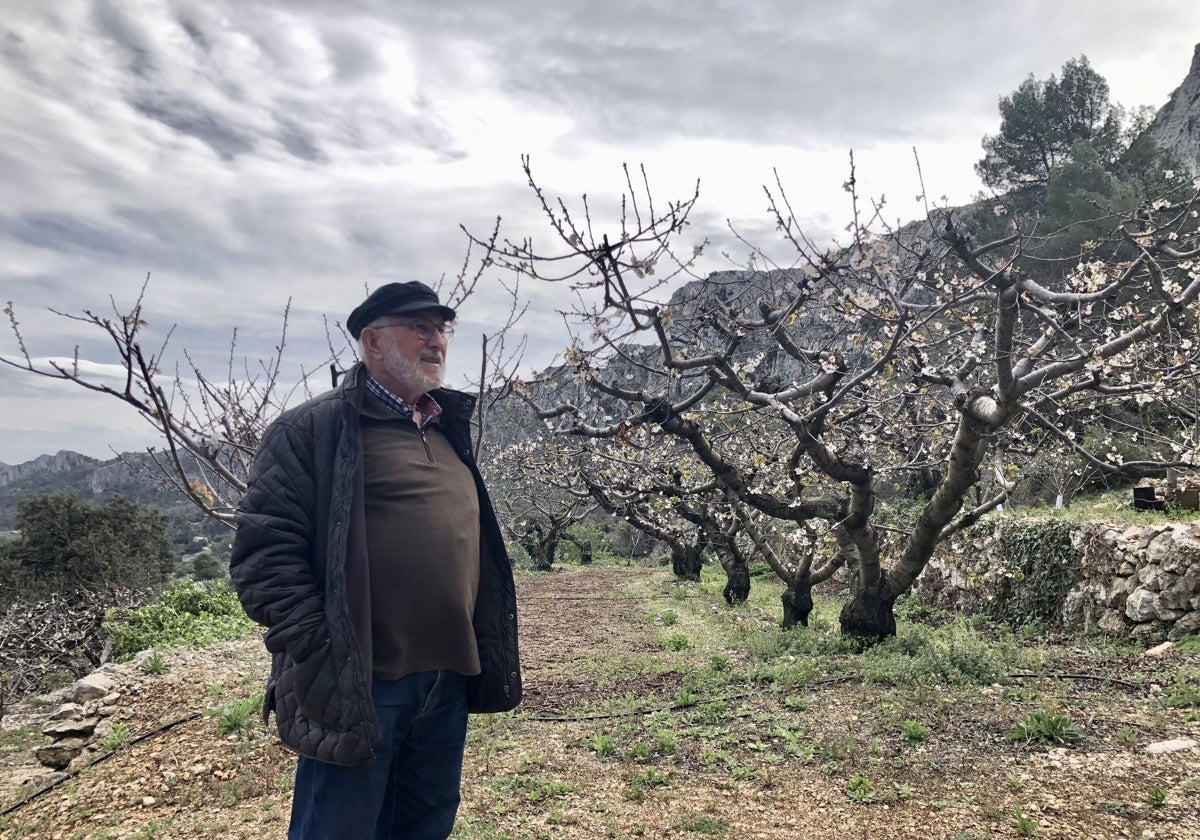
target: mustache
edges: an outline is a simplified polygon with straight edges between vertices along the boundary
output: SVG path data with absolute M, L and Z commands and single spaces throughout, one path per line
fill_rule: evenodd
M 423 352 L 420 356 L 420 360 L 428 362 L 444 363 L 445 359 L 444 354 L 439 350 L 433 350 L 431 351 Z

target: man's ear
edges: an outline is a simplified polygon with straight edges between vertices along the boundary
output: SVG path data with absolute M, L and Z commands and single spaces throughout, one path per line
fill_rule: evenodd
M 364 355 L 376 356 L 381 355 L 380 344 L 380 332 L 370 327 L 364 327 L 360 335 L 360 341 L 363 347 Z

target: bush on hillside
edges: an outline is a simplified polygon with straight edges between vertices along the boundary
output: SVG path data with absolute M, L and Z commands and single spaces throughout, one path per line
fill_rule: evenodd
M 163 592 L 160 602 L 137 608 L 111 611 L 104 621 L 105 629 L 112 635 L 114 658 L 123 662 L 142 650 L 175 647 L 202 647 L 216 642 L 249 637 L 257 627 L 245 614 L 235 594 L 224 581 L 199 582 L 189 580 L 173 585 Z

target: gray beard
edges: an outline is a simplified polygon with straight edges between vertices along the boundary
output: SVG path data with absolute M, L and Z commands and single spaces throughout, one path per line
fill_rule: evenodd
M 427 374 L 416 365 L 400 354 L 395 348 L 389 347 L 385 355 L 385 367 L 389 374 L 406 388 L 415 391 L 419 391 L 424 394 L 442 385 L 441 377 Z

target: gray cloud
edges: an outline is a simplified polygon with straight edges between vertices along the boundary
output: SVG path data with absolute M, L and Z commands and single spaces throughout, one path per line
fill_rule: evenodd
M 110 0 L 8 1 L 0 28 L 0 287 L 16 307 L 31 353 L 113 361 L 104 340 L 47 310 L 106 312 L 133 304 L 147 274 L 147 346 L 173 332 L 163 364 L 172 370 L 186 347 L 206 370 L 224 370 L 235 327 L 239 354 L 252 360 L 272 354 L 290 298 L 288 354 L 298 368 L 324 358 L 326 324 L 341 320 L 367 289 L 391 279 L 455 277 L 467 247 L 459 225 L 485 236 L 502 214 L 504 236 L 554 246 L 518 165 L 520 154 L 532 154 L 540 185 L 575 205 L 586 192 L 597 229 L 615 230 L 624 182 L 620 164 L 646 162 L 658 201 L 687 197 L 697 176 L 703 187 L 683 251 L 708 238 L 704 269 L 730 267 L 750 252 L 725 223 L 782 265 L 796 259 L 775 237 L 761 189 L 778 165 L 807 231 L 819 242 L 832 242 L 847 211 L 841 190 L 849 147 L 857 150 L 862 182 L 889 193 L 891 213 L 917 213 L 911 147 L 919 146 L 931 191 L 965 199 L 976 186 L 970 170 L 982 133 L 996 129 L 996 101 L 1032 72 L 1042 78 L 1081 52 L 1118 88 L 1149 91 L 1142 101 L 1160 104 L 1184 76 L 1200 21 L 1200 7 L 1170 2 L 885 2 L 593 2 L 359 0 L 145 0 L 135 7 Z M 0 366 L 0 460 L 10 463 L 63 447 L 104 455 L 106 427 L 127 442 L 141 424 L 95 423 L 96 405 L 73 392 Z M 460 384 L 477 370 L 478 335 L 508 311 L 499 276 L 487 275 L 466 306 L 450 366 Z M 530 367 L 546 363 L 568 340 L 559 311 L 571 305 L 564 287 L 525 283 Z M 0 356 L 16 353 L 15 341 L 0 338 Z

